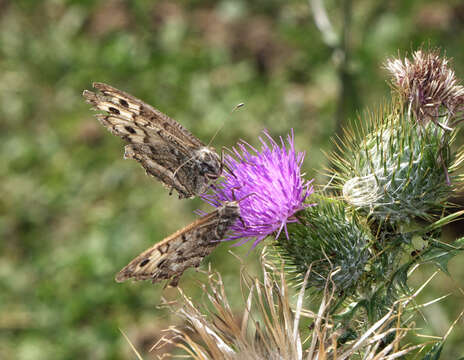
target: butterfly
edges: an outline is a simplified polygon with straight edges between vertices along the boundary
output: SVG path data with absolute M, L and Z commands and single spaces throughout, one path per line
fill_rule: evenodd
M 240 211 L 238 202 L 234 201 L 224 202 L 224 203 L 213 211 L 173 234 L 146 250 L 136 257 L 116 275 L 115 280 L 121 282 L 131 279 L 138 280 L 150 280 L 154 283 L 163 280 L 169 280 L 169 286 L 177 286 L 179 280 L 184 271 L 191 267 L 198 267 L 203 259 L 212 252 L 229 229 L 240 217 Z
M 148 174 L 158 179 L 172 190 L 175 189 L 178 193 L 180 198 L 189 198 L 203 193 L 208 189 L 210 182 L 219 178 L 223 169 L 223 163 L 220 157 L 211 147 L 207 146 L 177 122 L 158 110 L 138 99 L 122 91 L 103 83 L 95 82 L 92 86 L 101 92 L 98 94 L 84 89 L 83 96 L 96 110 L 103 110 L 108 114 L 98 114 L 97 118 L 108 130 L 126 141 L 124 158 L 134 159 L 142 165 Z

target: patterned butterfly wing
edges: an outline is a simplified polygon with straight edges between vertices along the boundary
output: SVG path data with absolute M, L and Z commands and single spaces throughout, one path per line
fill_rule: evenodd
M 140 280 L 152 280 L 153 283 L 163 280 L 171 279 L 169 285 L 176 286 L 180 277 L 187 268 L 194 267 L 198 267 L 204 258 L 211 253 L 223 238 L 230 227 L 240 217 L 239 207 L 237 202 L 225 202 L 222 206 L 156 244 L 139 255 L 135 258 L 116 275 L 116 282 L 122 282 L 129 279 Z
M 207 188 L 211 179 L 217 178 L 222 170 L 221 162 L 219 156 L 181 125 L 161 112 L 138 99 L 124 92 L 102 83 L 94 83 L 93 86 L 101 92 L 95 93 L 85 90 L 82 96 L 96 109 L 109 113 L 97 115 L 98 120 L 112 133 L 124 139 L 128 144 L 125 149 L 125 158 L 132 158 L 138 161 L 145 169 L 148 174 L 154 176 L 170 188 L 176 190 L 181 198 L 187 198 L 203 193 Z
M 132 115 L 140 117 L 144 119 L 154 127 L 164 130 L 163 134 L 168 137 L 171 141 L 178 141 L 185 145 L 197 148 L 205 146 L 199 139 L 192 134 L 179 123 L 160 111 L 127 93 L 117 89 L 107 84 L 95 82 L 93 83 L 93 87 L 100 91 L 109 102 L 106 104 L 110 106 L 121 105 L 115 108 L 120 111 L 125 111 L 129 110 Z M 114 110 L 107 109 L 103 107 L 98 109 L 112 113 Z

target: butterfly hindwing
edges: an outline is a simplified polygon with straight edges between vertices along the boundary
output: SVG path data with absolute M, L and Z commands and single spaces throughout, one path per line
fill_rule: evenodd
M 156 282 L 167 279 L 171 279 L 170 284 L 175 286 L 178 280 L 184 271 L 191 267 L 198 267 L 204 258 L 211 253 L 230 227 L 240 216 L 238 204 L 235 202 L 226 202 L 222 206 L 175 233 L 141 253 L 117 274 L 116 279 L 117 282 L 122 282 L 129 279 L 140 280 L 152 280 L 152 282 Z

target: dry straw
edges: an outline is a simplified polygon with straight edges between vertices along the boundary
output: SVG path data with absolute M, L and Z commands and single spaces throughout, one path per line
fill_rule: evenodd
M 381 359 L 395 359 L 411 352 L 420 350 L 425 344 L 404 346 L 400 344 L 405 337 L 412 329 L 412 324 L 405 326 L 403 322 L 403 316 L 406 304 L 412 299 L 400 300 L 379 320 L 354 340 L 342 342 L 344 329 L 336 327 L 333 317 L 330 313 L 331 305 L 336 300 L 335 289 L 329 279 L 317 311 L 311 311 L 303 305 L 310 301 L 305 293 L 306 283 L 311 273 L 311 268 L 307 271 L 303 284 L 297 294 L 293 293 L 283 271 L 268 261 L 264 250 L 261 260 L 262 280 L 249 275 L 243 266 L 241 272 L 242 291 L 245 305 L 241 319 L 237 320 L 237 313 L 233 311 L 226 295 L 226 291 L 221 275 L 217 272 L 208 272 L 207 284 L 202 286 L 210 303 L 201 307 L 180 290 L 181 305 L 175 310 L 188 325 L 188 329 L 169 328 L 166 335 L 152 347 L 158 351 L 167 345 L 174 345 L 182 350 L 183 355 L 165 354 L 159 358 L 191 358 L 197 360 L 223 359 L 228 360 L 290 360 L 303 359 L 308 360 Z M 167 305 L 173 309 L 172 304 Z

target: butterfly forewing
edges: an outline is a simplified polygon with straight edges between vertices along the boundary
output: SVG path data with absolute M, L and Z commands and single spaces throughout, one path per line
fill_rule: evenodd
M 116 275 L 116 282 L 122 282 L 129 279 L 140 280 L 151 280 L 155 282 L 171 278 L 170 285 L 176 286 L 179 278 L 185 270 L 191 267 L 198 267 L 203 259 L 210 254 L 223 238 L 230 227 L 240 217 L 239 207 L 237 202 L 225 202 L 222 206 L 156 244 L 139 255 L 135 258 Z
M 167 186 L 177 191 L 180 198 L 191 197 L 203 193 L 209 185 L 211 179 L 215 179 L 220 176 L 222 169 L 221 161 L 217 153 L 205 145 L 180 124 L 163 113 L 140 100 L 122 91 L 102 83 L 94 83 L 93 87 L 101 91 L 97 93 L 85 90 L 82 96 L 96 109 L 109 113 L 97 115 L 98 120 L 112 133 L 124 139 L 128 144 L 125 150 L 125 158 L 132 158 L 136 160 L 144 167 L 148 174 L 157 178 Z

